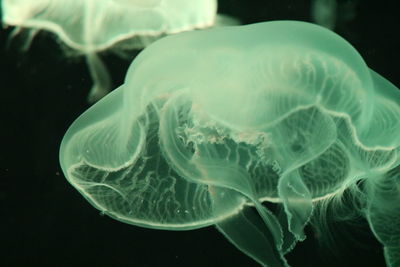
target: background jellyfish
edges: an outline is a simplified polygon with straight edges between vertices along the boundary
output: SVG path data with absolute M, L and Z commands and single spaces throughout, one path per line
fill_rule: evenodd
M 342 27 L 346 23 L 354 19 L 356 11 L 355 11 L 357 4 L 358 0 L 348 0 L 344 1 L 330 0 L 311 0 L 311 16 L 314 22 L 320 25 L 332 30 L 338 27 Z
M 89 101 L 96 101 L 107 93 L 111 87 L 111 81 L 107 70 L 98 53 L 122 41 L 125 48 L 141 48 L 163 35 L 199 28 L 211 27 L 214 23 L 216 12 L 216 0 L 197 0 L 193 1 L 177 0 L 134 0 L 130 1 L 124 0 L 69 0 L 65 1 L 53 0 L 35 0 L 31 1 L 21 0 L 2 0 L 3 24 L 16 26 L 18 31 L 20 27 L 32 29 L 26 43 L 26 48 L 37 31 L 42 29 L 53 32 L 66 44 L 70 47 L 85 55 L 87 63 L 93 82 L 93 86 L 89 94 Z
M 367 219 L 372 231 L 384 248 L 385 258 L 388 266 L 397 266 L 399 259 L 399 166 L 400 94 L 397 88 L 378 74 L 368 68 L 353 47 L 337 35 L 321 27 L 306 23 L 291 21 L 278 21 L 238 27 L 224 28 L 182 34 L 165 38 L 155 43 L 141 53 L 130 67 L 124 84 L 80 116 L 68 130 L 61 145 L 60 162 L 67 179 L 93 206 L 117 220 L 143 227 L 172 230 L 187 230 L 213 225 L 237 248 L 260 264 L 268 266 L 288 266 L 284 256 L 295 248 L 297 242 L 305 240 L 304 227 L 311 222 L 316 228 L 323 229 L 325 210 L 330 204 L 335 209 L 341 209 L 343 195 L 349 194 L 353 196 L 356 211 Z M 274 211 L 261 203 L 276 203 L 278 208 Z

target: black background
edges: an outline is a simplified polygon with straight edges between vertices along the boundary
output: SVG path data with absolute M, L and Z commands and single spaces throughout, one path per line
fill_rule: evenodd
M 128 225 L 103 216 L 86 201 L 64 178 L 58 162 L 58 150 L 63 134 L 76 117 L 89 107 L 85 99 L 92 83 L 83 57 L 67 57 L 58 40 L 48 33 L 38 33 L 29 50 L 25 52 L 20 51 L 23 37 L 15 39 L 7 49 L 5 45 L 12 29 L 7 28 L 0 31 L 0 107 L 1 113 L 0 146 L 0 266 L 79 266 L 83 265 L 98 266 L 259 266 L 237 250 L 219 233 L 212 227 L 182 232 L 151 230 Z M 395 6 L 397 1 L 365 1 L 359 1 L 355 19 L 337 28 L 337 32 L 349 41 L 361 54 L 369 66 L 399 87 L 400 83 L 400 72 L 399 9 Z M 335 256 L 332 251 L 319 249 L 310 230 L 306 241 L 300 244 L 287 257 L 291 266 L 385 266 L 380 244 L 374 239 L 364 221 L 358 220 L 351 225 L 333 224 L 333 228 L 339 240 L 339 246 L 333 250 L 342 253 Z M 245 23 L 282 19 L 310 21 L 310 2 L 301 0 L 223 0 L 220 5 L 220 11 L 238 17 Z M 115 86 L 121 84 L 130 62 L 109 53 L 102 54 L 113 77 Z

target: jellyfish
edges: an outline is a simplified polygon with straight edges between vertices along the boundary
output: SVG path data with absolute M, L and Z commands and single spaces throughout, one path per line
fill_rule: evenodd
M 21 28 L 33 29 L 26 42 L 27 47 L 37 31 L 43 29 L 54 33 L 68 46 L 84 55 L 93 81 L 93 85 L 89 94 L 89 101 L 93 102 L 99 99 L 109 92 L 111 85 L 110 76 L 104 64 L 99 56 L 99 52 L 107 49 L 117 44 L 121 44 L 123 48 L 142 48 L 163 35 L 199 28 L 211 27 L 215 21 L 216 11 L 216 0 L 193 0 L 189 2 L 185 0 L 74 0 L 63 1 L 55 0 L 35 0 L 31 1 L 21 0 L 2 0 L 3 22 L 7 25 L 16 26 L 17 31 Z
M 351 1 L 338 2 L 337 0 L 313 0 L 311 6 L 311 16 L 313 21 L 318 24 L 332 30 L 343 25 L 352 20 L 355 16 L 355 11 L 358 1 L 355 0 Z
M 169 36 L 157 41 L 142 51 L 130 66 L 123 85 L 116 89 L 81 115 L 70 127 L 63 138 L 60 149 L 60 163 L 67 179 L 95 208 L 119 221 L 141 227 L 170 230 L 189 230 L 213 225 L 237 248 L 263 266 L 289 266 L 284 256 L 307 237 L 304 231 L 306 225 L 324 225 L 324 213 L 330 208 L 339 209 L 345 202 L 340 200 L 345 195 L 353 195 L 357 205 L 354 210 L 364 217 L 371 227 L 373 233 L 383 245 L 387 266 L 397 266 L 399 261 L 400 227 L 400 156 L 400 91 L 391 83 L 368 67 L 356 50 L 346 41 L 328 29 L 310 23 L 294 21 L 275 21 L 240 26 L 224 27 Z M 279 208 L 271 209 L 267 203 L 273 203 Z
M 334 28 L 336 23 L 336 19 L 337 5 L 336 0 L 314 0 L 312 3 L 311 11 L 311 15 L 313 19 L 316 23 L 329 29 L 333 29 Z

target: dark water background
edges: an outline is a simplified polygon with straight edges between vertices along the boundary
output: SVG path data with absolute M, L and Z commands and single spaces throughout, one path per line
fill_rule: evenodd
M 18 37 L 7 50 L 5 43 L 12 29 L 2 29 L 0 33 L 0 108 L 1 112 L 0 139 L 0 266 L 224 266 L 259 266 L 235 248 L 212 227 L 192 231 L 180 232 L 150 230 L 121 223 L 99 214 L 64 178 L 58 162 L 58 148 L 64 133 L 73 120 L 87 108 L 86 97 L 91 84 L 88 70 L 82 57 L 69 58 L 64 55 L 57 40 L 50 34 L 42 33 L 36 36 L 28 52 L 20 52 Z M 337 28 L 337 32 L 354 45 L 370 67 L 400 87 L 400 69 L 399 10 L 395 1 L 361 1 L 357 5 L 355 18 Z M 351 226 L 340 224 L 332 225 L 338 237 L 341 254 L 337 257 L 328 251 L 321 252 L 310 231 L 306 241 L 299 244 L 287 258 L 291 266 L 384 266 L 384 262 L 381 247 L 368 230 L 364 221 L 358 220 Z M 245 23 L 282 19 L 310 21 L 310 2 L 301 0 L 224 0 L 220 7 L 221 12 L 238 17 Z M 121 84 L 130 62 L 117 57 L 110 52 L 103 55 L 112 74 L 115 85 Z M 350 240 L 350 236 L 360 242 L 355 243 Z M 355 1 L 338 1 L 342 3 Z

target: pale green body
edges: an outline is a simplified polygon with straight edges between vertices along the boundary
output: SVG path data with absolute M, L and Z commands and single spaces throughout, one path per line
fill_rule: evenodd
M 400 258 L 400 178 L 399 174 L 400 114 L 400 92 L 396 87 L 368 68 L 360 56 L 350 44 L 332 32 L 316 25 L 291 21 L 280 21 L 186 33 L 164 38 L 145 49 L 133 62 L 126 76 L 125 83 L 79 117 L 66 133 L 61 146 L 60 161 L 67 179 L 98 209 L 116 219 L 130 224 L 152 228 L 172 230 L 187 230 L 214 224 L 238 248 L 258 262 L 267 266 L 286 266 L 284 255 L 293 249 L 297 241 L 305 240 L 304 228 L 318 208 L 338 199 L 347 191 L 357 196 L 363 205 L 362 213 L 367 219 L 375 235 L 384 246 L 388 266 L 397 266 Z M 263 201 L 275 202 L 283 208 L 279 214 L 275 214 L 262 205 Z M 361 181 L 365 184 L 362 190 L 355 184 Z

